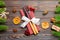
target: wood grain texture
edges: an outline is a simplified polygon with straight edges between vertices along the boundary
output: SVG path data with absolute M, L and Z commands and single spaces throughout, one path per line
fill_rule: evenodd
M 59 1 L 57 0 L 17 0 L 20 1 Z M 18 1 L 16 0 L 3 0 L 6 1 Z
M 8 16 L 8 19 L 6 25 L 10 26 L 9 27 L 9 30 L 6 31 L 8 32 L 0 33 L 0 40 L 54 40 L 52 39 L 57 40 L 57 38 L 53 36 L 52 37 L 51 30 L 50 29 L 52 25 L 52 23 L 50 23 L 50 18 L 55 16 L 54 11 L 55 11 L 55 7 L 58 3 L 58 1 L 40 1 L 42 0 L 34 1 L 36 0 L 32 1 L 29 1 L 23 0 L 24 1 L 18 0 L 19 1 L 15 0 L 11 1 L 13 0 L 5 0 L 6 4 L 7 11 L 11 12 L 10 13 Z M 18 39 L 13 39 L 9 38 L 9 35 L 12 34 L 23 34 L 26 29 L 22 29 L 20 28 L 20 24 L 18 25 L 14 25 L 12 21 L 12 19 L 16 16 L 20 16 L 19 11 L 21 8 L 25 6 L 25 5 L 29 5 L 33 6 L 37 8 L 35 14 L 35 16 L 41 19 L 40 22 L 43 23 L 41 22 L 45 21 L 49 22 L 50 24 L 50 28 L 47 29 L 48 30 L 44 30 L 41 28 L 41 24 L 40 27 L 41 29 L 39 34 L 34 36 L 34 35 L 29 36 L 25 36 Z M 49 12 L 48 13 L 46 16 L 43 16 L 42 14 L 45 9 L 48 9 Z M 13 14 L 15 13 L 12 13 L 12 10 L 15 6 L 17 10 L 17 13 Z M 12 30 L 13 28 L 17 28 L 18 30 L 18 32 L 17 33 L 13 33 Z

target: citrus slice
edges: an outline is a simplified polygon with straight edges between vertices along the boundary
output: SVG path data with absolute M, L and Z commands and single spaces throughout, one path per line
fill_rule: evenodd
M 47 22 L 42 22 L 42 28 L 45 29 L 49 28 L 49 23 Z
M 13 18 L 13 23 L 15 24 L 19 24 L 21 21 L 20 17 L 16 16 L 18 17 Z

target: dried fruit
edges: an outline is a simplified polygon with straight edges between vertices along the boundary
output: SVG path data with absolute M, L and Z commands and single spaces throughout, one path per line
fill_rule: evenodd
M 20 17 L 16 16 L 18 17 L 13 18 L 13 23 L 15 24 L 19 24 L 21 21 Z
M 49 28 L 49 23 L 47 22 L 42 22 L 42 28 L 45 29 Z

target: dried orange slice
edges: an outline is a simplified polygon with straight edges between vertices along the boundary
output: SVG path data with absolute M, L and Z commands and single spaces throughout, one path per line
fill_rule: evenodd
M 20 17 L 16 16 L 18 17 L 13 18 L 13 23 L 15 24 L 19 24 L 21 21 Z
M 49 23 L 47 22 L 42 22 L 42 28 L 45 29 L 49 28 Z

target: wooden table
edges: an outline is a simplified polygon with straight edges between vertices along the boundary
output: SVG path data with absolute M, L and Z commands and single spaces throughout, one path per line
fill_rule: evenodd
M 6 4 L 7 11 L 11 12 L 10 13 L 8 17 L 9 17 L 6 23 L 6 25 L 10 26 L 9 27 L 9 30 L 7 32 L 1 33 L 0 34 L 0 40 L 57 40 L 59 38 L 52 36 L 51 31 L 52 22 L 51 24 L 50 22 L 50 18 L 55 16 L 54 12 L 55 8 L 58 3 L 58 1 L 42 1 L 38 0 L 37 2 L 37 0 L 33 1 L 28 1 L 24 0 L 26 1 L 16 0 L 11 1 L 13 0 L 5 0 Z M 16 16 L 20 16 L 19 11 L 21 8 L 25 6 L 26 5 L 30 5 L 36 7 L 37 9 L 35 13 L 35 16 L 41 19 L 40 22 L 46 21 L 50 23 L 50 28 L 46 29 L 48 30 L 43 30 L 42 27 L 39 34 L 34 36 L 34 35 L 29 36 L 25 36 L 18 39 L 13 39 L 9 38 L 9 35 L 12 34 L 23 34 L 25 30 L 26 29 L 22 29 L 20 28 L 20 24 L 18 25 L 14 25 L 12 21 L 12 19 Z M 47 15 L 43 16 L 42 14 L 45 9 L 47 9 L 49 11 Z M 16 7 L 17 11 L 18 12 L 14 14 L 13 12 L 12 14 L 12 8 L 13 8 Z M 17 33 L 13 33 L 12 30 L 13 28 L 17 28 L 18 30 L 18 32 Z M 40 26 L 41 28 L 41 25 Z

